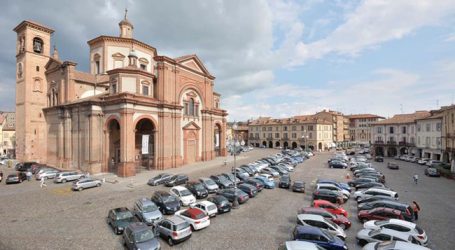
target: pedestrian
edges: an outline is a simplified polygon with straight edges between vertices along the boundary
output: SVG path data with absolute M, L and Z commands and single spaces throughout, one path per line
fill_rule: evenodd
M 416 185 L 418 182 L 418 178 L 419 178 L 417 174 L 416 173 L 413 177 L 413 179 Z
M 411 205 L 412 210 L 413 208 L 414 215 L 414 219 L 417 220 L 418 220 L 418 212 L 420 212 L 420 207 L 416 201 L 413 201 Z
M 3 173 L 4 172 L 0 171 L 0 183 L 2 181 L 3 177 Z
M 32 173 L 29 171 L 27 171 L 26 174 L 27 181 L 30 181 L 32 178 Z
M 40 187 L 43 188 L 43 186 L 47 187 L 46 183 L 45 182 L 45 177 L 42 177 L 40 181 Z

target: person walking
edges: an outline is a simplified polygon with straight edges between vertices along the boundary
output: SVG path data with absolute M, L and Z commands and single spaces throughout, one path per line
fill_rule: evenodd
M 417 174 L 416 173 L 413 177 L 413 179 L 416 185 L 417 183 L 418 185 L 418 178 L 419 178 Z
M 27 181 L 30 181 L 32 178 L 32 172 L 28 171 L 27 170 L 26 175 Z
M 3 173 L 4 172 L 0 171 L 0 183 L 2 181 L 3 177 Z
M 40 183 L 40 187 L 43 188 L 43 186 L 46 187 L 47 187 L 47 186 L 45 182 L 45 178 L 43 178 L 45 177 L 41 178 Z
M 413 201 L 411 205 L 412 210 L 413 208 L 414 215 L 414 219 L 417 220 L 418 220 L 418 214 L 420 211 L 420 207 L 416 201 Z

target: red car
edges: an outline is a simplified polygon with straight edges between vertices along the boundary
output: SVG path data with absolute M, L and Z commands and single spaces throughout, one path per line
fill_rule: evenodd
M 346 210 L 340 206 L 337 205 L 329 201 L 323 200 L 314 200 L 313 203 L 313 207 L 320 208 L 322 208 L 328 211 L 333 214 L 346 216 L 344 217 L 348 218 L 348 214 Z
M 322 208 L 310 207 L 303 207 L 305 208 L 301 208 L 298 212 L 298 214 L 311 214 L 320 215 L 325 218 L 329 220 L 330 220 L 338 225 L 343 229 L 348 229 L 351 225 L 351 223 L 345 216 L 341 215 L 337 215 L 333 214 Z
M 377 220 L 396 219 L 405 220 L 400 210 L 393 209 L 391 208 L 379 207 L 369 210 L 361 210 L 358 214 L 358 218 L 361 222 L 365 222 L 369 220 Z

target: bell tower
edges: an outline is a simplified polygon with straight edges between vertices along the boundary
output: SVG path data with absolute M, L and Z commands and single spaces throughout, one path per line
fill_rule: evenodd
M 45 120 L 43 112 L 43 108 L 47 107 L 47 84 L 45 72 L 45 67 L 50 58 L 50 50 L 51 34 L 55 31 L 38 23 L 30 21 L 22 21 L 14 30 L 17 34 L 16 57 L 16 151 L 17 159 L 21 161 L 29 161 L 46 162 L 46 157 L 47 153 L 46 144 L 47 133 Z
M 127 14 L 128 10 L 126 8 L 124 18 L 119 24 L 120 32 L 120 37 L 123 38 L 133 38 L 133 30 L 134 28 L 132 24 L 127 18 Z

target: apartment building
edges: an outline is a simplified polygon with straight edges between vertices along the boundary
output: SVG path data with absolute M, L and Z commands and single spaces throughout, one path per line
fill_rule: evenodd
M 369 145 L 372 143 L 371 126 L 372 124 L 386 118 L 384 117 L 372 114 L 355 114 L 353 115 L 348 115 L 347 117 L 349 120 L 349 141 L 356 144 L 365 145 Z
M 442 143 L 441 139 L 442 133 L 442 114 L 434 114 L 428 117 L 416 120 L 416 127 L 417 143 L 416 145 L 418 149 L 416 156 L 436 160 L 441 160 L 442 150 Z

